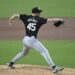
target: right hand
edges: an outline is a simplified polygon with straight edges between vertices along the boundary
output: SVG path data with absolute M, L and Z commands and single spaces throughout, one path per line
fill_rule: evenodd
M 9 20 L 9 26 L 11 26 L 13 22 L 11 18 Z

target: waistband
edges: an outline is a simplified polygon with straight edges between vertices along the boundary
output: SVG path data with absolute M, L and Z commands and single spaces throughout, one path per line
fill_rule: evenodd
M 36 36 L 31 35 L 27 35 L 25 36 L 31 37 L 35 37 L 36 39 Z

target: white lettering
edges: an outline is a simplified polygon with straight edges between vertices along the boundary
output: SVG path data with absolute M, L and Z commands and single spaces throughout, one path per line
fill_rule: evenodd
M 28 19 L 28 23 L 29 22 L 31 21 L 36 23 L 38 22 L 34 19 Z

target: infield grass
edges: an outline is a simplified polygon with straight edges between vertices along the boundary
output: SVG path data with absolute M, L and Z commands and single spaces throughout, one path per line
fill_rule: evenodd
M 75 41 L 41 41 L 43 45 L 47 48 L 52 58 L 56 65 L 61 66 L 75 68 Z M 22 45 L 23 47 L 22 41 L 0 41 L 0 65 L 4 65 L 8 62 L 10 62 L 13 57 L 17 55 L 16 54 L 22 51 Z M 16 62 L 16 64 L 28 64 L 39 65 L 48 66 L 48 65 L 45 61 L 43 57 L 37 52 L 34 50 L 30 50 L 30 53 L 28 55 Z
M 44 10 L 42 14 L 42 16 L 47 17 L 75 17 L 75 0 L 0 0 L 0 18 L 5 18 L 6 16 L 6 18 L 11 16 L 11 15 L 15 13 L 20 13 L 18 14 L 23 13 L 31 14 L 31 10 L 32 8 L 37 6 L 38 7 L 42 9 L 43 10 Z

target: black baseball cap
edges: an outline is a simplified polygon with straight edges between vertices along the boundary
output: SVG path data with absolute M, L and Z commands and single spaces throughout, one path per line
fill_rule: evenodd
M 39 7 L 34 7 L 32 10 L 32 13 L 41 13 L 43 11 L 38 8 Z

